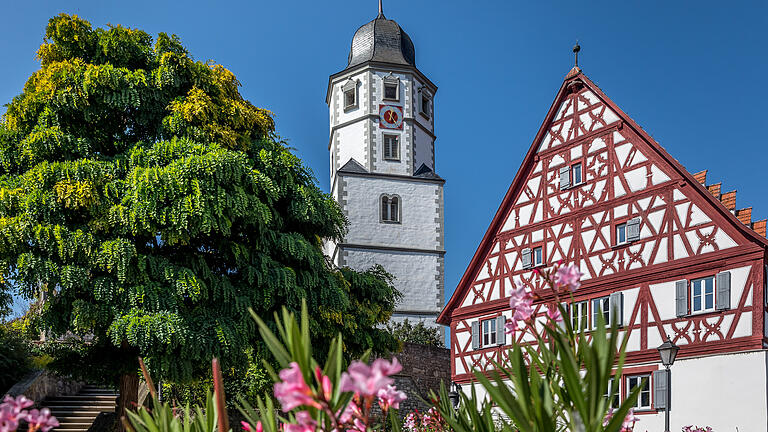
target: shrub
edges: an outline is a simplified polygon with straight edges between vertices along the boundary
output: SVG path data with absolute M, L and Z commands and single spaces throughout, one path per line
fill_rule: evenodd
M 9 324 L 0 324 L 0 351 L 0 394 L 4 393 L 29 371 L 31 367 L 30 347 L 28 343 L 20 332 Z

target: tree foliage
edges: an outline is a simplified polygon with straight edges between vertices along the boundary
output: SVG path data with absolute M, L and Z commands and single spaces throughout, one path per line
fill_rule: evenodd
M 407 318 L 403 321 L 398 323 L 394 322 L 387 325 L 387 328 L 398 341 L 437 347 L 445 348 L 444 340 L 441 336 L 440 331 L 435 327 L 426 327 L 422 321 L 414 325 Z
M 269 318 L 281 306 L 297 311 L 305 297 L 312 312 L 312 335 L 320 344 L 342 332 L 349 356 L 358 355 L 368 348 L 385 352 L 398 346 L 394 338 L 379 326 L 389 318 L 398 295 L 381 267 L 362 272 L 332 268 L 320 251 L 323 239 L 339 239 L 345 231 L 344 216 L 331 197 L 320 191 L 311 172 L 276 138 L 272 114 L 241 98 L 236 77 L 222 65 L 195 61 L 177 37 L 161 33 L 154 39 L 143 31 L 120 26 L 95 29 L 82 18 L 63 14 L 50 19 L 38 55 L 42 67 L 29 78 L 22 93 L 10 103 L 0 125 L 0 291 L 17 291 L 29 298 L 46 297 L 41 313 L 41 324 L 53 337 L 67 333 L 96 336 L 94 343 L 80 346 L 60 356 L 103 378 L 114 378 L 120 371 L 135 370 L 136 355 L 143 356 L 158 379 L 185 380 L 201 375 L 213 355 L 226 366 L 247 362 L 244 347 L 254 346 L 257 352 L 265 353 L 247 309 Z

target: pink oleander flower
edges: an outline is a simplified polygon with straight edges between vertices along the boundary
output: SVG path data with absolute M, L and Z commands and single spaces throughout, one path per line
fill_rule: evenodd
M 11 408 L 4 405 L 0 405 L 0 432 L 12 432 L 17 430 L 19 423 L 18 424 L 19 417 L 12 413 Z
M 299 406 L 304 405 L 320 408 L 319 403 L 315 400 L 313 392 L 308 386 L 298 365 L 296 362 L 291 362 L 289 367 L 280 371 L 279 376 L 282 381 L 274 384 L 274 395 L 281 404 L 283 411 L 289 411 Z
M 22 413 L 26 408 L 33 406 L 34 402 L 27 398 L 23 395 L 20 395 L 15 398 L 11 397 L 10 395 L 6 395 L 1 406 L 7 406 L 13 414 L 18 415 Z
M 47 432 L 51 429 L 59 426 L 58 420 L 53 416 L 48 408 L 42 408 L 41 410 L 33 409 L 27 414 L 26 419 L 29 425 L 29 432 L 33 432 L 39 430 L 43 432 Z
M 323 397 L 327 401 L 331 400 L 332 394 L 332 384 L 329 377 L 322 374 L 322 369 L 318 366 L 315 371 L 315 375 L 317 380 L 320 385 Z
M 249 423 L 245 421 L 241 421 L 241 426 L 243 430 L 249 432 L 252 430 L 250 425 Z
M 516 288 L 511 290 L 510 297 L 510 307 L 514 312 L 513 321 L 526 321 L 533 315 L 533 297 L 531 293 L 527 291 L 522 284 L 516 283 Z
M 576 265 L 569 265 L 557 269 L 554 278 L 555 283 L 559 286 L 568 287 L 572 292 L 580 288 L 580 280 L 583 275 Z
M 363 414 L 355 401 L 356 397 L 348 403 L 343 412 L 337 413 L 337 415 L 341 424 L 345 424 L 349 422 L 353 417 L 360 416 Z
M 340 389 L 344 392 L 358 392 L 362 397 L 375 396 L 379 390 L 385 388 L 394 382 L 389 376 L 399 372 L 403 368 L 394 357 L 391 362 L 383 359 L 376 359 L 371 366 L 359 361 L 352 362 L 347 371 L 342 374 L 340 381 Z
M 549 317 L 552 321 L 557 322 L 562 322 L 563 318 L 559 309 L 556 305 L 549 305 L 547 308 L 547 317 Z
M 639 418 L 634 415 L 634 409 L 630 408 L 627 413 L 622 423 L 622 427 L 619 432 L 633 432 L 634 426 L 636 421 L 639 421 Z M 611 411 L 611 416 L 613 414 Z M 605 420 L 604 423 L 605 425 Z
M 509 334 L 514 336 L 514 335 L 518 329 L 518 327 L 517 322 L 513 320 L 514 321 L 507 321 L 505 324 L 505 334 Z
M 390 385 L 385 388 L 378 391 L 377 396 L 379 399 L 379 405 L 384 412 L 391 408 L 395 409 L 399 409 L 399 403 L 407 399 L 407 397 L 405 393 L 397 390 L 394 386 Z
M 296 424 L 291 424 L 287 423 L 283 424 L 284 432 L 314 432 L 317 427 L 317 422 L 312 418 L 311 414 L 307 411 L 300 411 L 295 414 Z

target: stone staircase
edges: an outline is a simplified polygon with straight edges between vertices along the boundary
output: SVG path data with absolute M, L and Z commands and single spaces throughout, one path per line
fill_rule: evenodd
M 60 424 L 54 431 L 69 432 L 86 432 L 90 427 L 100 412 L 115 412 L 118 394 L 115 390 L 102 388 L 97 386 L 85 385 L 77 395 L 53 397 L 45 399 L 40 406 L 50 409 L 52 414 L 57 418 Z

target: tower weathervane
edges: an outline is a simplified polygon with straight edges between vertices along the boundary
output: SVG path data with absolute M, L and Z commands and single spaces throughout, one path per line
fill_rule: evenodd
M 580 46 L 577 39 L 576 45 L 573 48 L 573 52 L 575 55 L 575 66 L 578 67 L 578 54 L 580 50 Z

